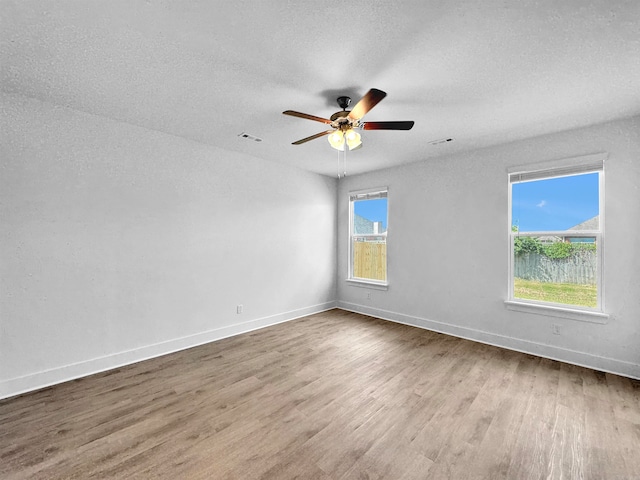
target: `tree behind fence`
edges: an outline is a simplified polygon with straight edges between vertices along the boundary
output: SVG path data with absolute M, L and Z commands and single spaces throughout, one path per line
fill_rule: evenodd
M 596 255 L 596 251 L 579 251 L 566 258 L 558 259 L 554 259 L 550 258 L 545 255 L 536 253 L 525 253 L 520 255 L 516 255 L 514 265 L 514 276 L 523 279 L 545 282 L 562 283 L 571 283 L 584 285 L 596 283 L 596 274 L 597 268 Z

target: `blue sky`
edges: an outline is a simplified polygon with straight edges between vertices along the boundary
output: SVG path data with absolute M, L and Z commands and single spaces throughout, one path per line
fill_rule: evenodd
M 363 200 L 354 202 L 354 213 L 374 222 L 381 221 L 385 230 L 387 227 L 387 209 L 388 201 L 386 197 L 381 199 Z
M 520 232 L 552 230 L 566 230 L 599 214 L 599 189 L 597 173 L 578 175 L 512 184 L 512 224 L 518 226 Z

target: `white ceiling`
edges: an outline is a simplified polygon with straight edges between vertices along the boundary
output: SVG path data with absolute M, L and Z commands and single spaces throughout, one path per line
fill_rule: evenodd
M 329 175 L 336 175 L 337 156 L 324 137 L 296 147 L 291 142 L 327 129 L 320 123 L 280 114 L 287 108 L 327 118 L 339 109 L 334 99 L 340 95 L 353 96 L 352 106 L 371 87 L 382 89 L 389 95 L 364 118 L 370 121 L 415 120 L 412 131 L 362 131 L 364 148 L 348 154 L 348 172 L 352 174 L 639 114 L 640 110 L 640 0 L 401 1 L 235 0 L 134 1 L 130 0 L 1 0 L 1 87 L 4 92 L 21 94 L 97 115 Z M 243 131 L 264 139 L 259 143 L 237 137 Z M 434 146 L 429 141 L 450 137 L 455 141 Z

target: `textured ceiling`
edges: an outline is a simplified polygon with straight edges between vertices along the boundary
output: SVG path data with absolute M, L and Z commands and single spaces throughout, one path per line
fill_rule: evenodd
M 345 93 L 353 97 L 353 105 L 371 86 L 386 91 L 389 95 L 364 118 L 370 121 L 415 120 L 415 127 L 409 132 L 363 131 L 363 148 L 348 154 L 348 172 L 353 174 L 633 115 L 640 114 L 640 2 L 636 0 L 438 1 L 327 1 L 311 0 L 249 1 L 59 0 L 53 1 L 1 0 L 1 86 L 3 90 L 235 151 L 329 175 L 336 175 L 337 154 L 323 138 L 295 147 L 290 142 L 326 130 L 323 124 L 280 114 L 288 108 L 327 118 L 339 109 L 334 98 Z M 243 131 L 264 139 L 257 143 L 237 136 Z M 433 146 L 430 140 L 453 137 L 453 141 Z

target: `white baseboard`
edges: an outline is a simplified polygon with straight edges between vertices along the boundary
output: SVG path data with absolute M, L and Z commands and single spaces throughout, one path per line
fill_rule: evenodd
M 266 327 L 336 308 L 337 303 L 332 301 L 235 324 L 159 343 L 146 346 L 133 350 L 121 352 L 19 377 L 6 380 L 0 382 L 0 399 L 6 398 L 98 373 L 157 357 Z
M 423 318 L 385 310 L 348 302 L 339 301 L 337 307 L 341 309 L 374 317 L 381 319 L 416 327 L 503 348 L 593 369 L 640 380 L 640 365 L 624 361 L 539 343 L 515 338 Z

